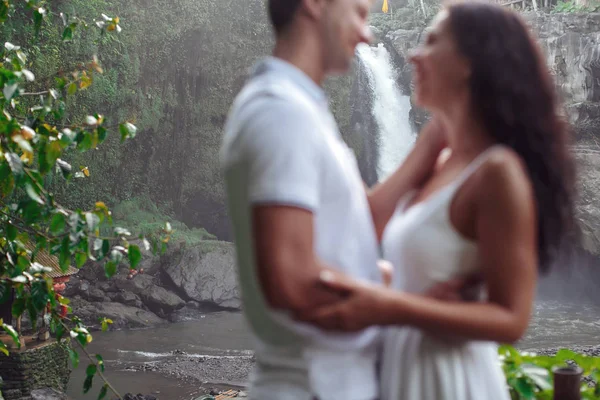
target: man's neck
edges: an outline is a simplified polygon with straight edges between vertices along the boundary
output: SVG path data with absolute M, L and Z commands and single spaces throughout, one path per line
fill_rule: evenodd
M 318 85 L 321 86 L 325 78 L 325 72 L 322 61 L 322 55 L 317 41 L 311 35 L 300 35 L 288 34 L 277 39 L 275 47 L 272 55 L 281 59 L 295 66 L 303 72 Z

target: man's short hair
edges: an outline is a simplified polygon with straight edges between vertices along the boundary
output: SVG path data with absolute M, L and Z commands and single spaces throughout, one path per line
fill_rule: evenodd
M 302 1 L 303 0 L 268 0 L 268 11 L 271 22 L 276 34 L 280 34 L 291 24 L 296 13 Z

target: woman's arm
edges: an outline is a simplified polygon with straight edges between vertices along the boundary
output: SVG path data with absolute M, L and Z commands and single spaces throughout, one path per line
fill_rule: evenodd
M 377 236 L 380 241 L 385 227 L 393 214 L 399 200 L 404 195 L 410 190 L 420 186 L 431 174 L 434 169 L 438 157 L 446 142 L 442 127 L 438 121 L 434 119 L 423 128 L 414 147 L 404 161 L 394 173 L 384 181 L 367 190 L 367 194 Z
M 408 325 L 437 333 L 442 332 L 475 340 L 489 340 L 501 342 L 514 342 L 524 334 L 528 324 L 534 297 L 537 277 L 537 255 L 535 209 L 532 190 L 528 179 L 516 156 L 506 152 L 496 152 L 477 173 L 480 196 L 475 200 L 477 241 L 483 266 L 484 280 L 488 293 L 488 300 L 484 303 L 456 302 L 445 302 L 422 296 L 408 294 L 336 277 L 329 277 L 326 284 L 333 289 L 348 291 L 352 293 L 346 301 L 322 308 L 316 312 L 302 317 L 329 329 L 355 331 L 370 325 Z

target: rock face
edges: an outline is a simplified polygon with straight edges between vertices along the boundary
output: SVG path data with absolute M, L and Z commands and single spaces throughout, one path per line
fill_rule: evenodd
M 51 388 L 46 388 L 42 389 L 38 389 L 31 392 L 31 400 L 69 400 L 69 397 L 63 393 L 60 392 L 55 389 Z
M 233 244 L 225 242 L 206 242 L 204 245 L 185 251 L 177 262 L 163 264 L 163 270 L 174 285 L 188 299 L 202 303 L 211 303 L 220 307 L 239 308 L 241 304 L 236 278 L 236 269 L 235 249 Z
M 113 322 L 110 329 L 143 328 L 157 325 L 168 322 L 151 312 L 146 310 L 114 302 L 89 302 L 77 297 L 72 300 L 73 313 L 92 325 L 98 325 L 98 317 L 105 317 L 111 319 Z
M 600 257 L 600 88 L 600 14 L 548 14 L 531 12 L 522 14 L 538 38 L 546 58 L 547 63 L 557 83 L 557 89 L 563 99 L 568 117 L 572 125 L 575 136 L 575 144 L 573 150 L 578 166 L 579 199 L 577 211 L 583 237 L 581 247 L 592 254 Z M 395 61 L 406 87 L 411 87 L 412 71 L 407 62 L 409 50 L 417 46 L 423 33 L 422 27 L 408 30 L 401 29 L 388 32 L 382 40 L 395 56 Z M 427 113 L 414 107 L 411 113 L 412 122 L 418 128 L 427 120 Z

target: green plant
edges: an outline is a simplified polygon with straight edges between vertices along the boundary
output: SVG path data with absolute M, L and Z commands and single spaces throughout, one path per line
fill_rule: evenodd
M 104 116 L 92 111 L 93 103 L 83 119 L 75 115 L 68 118 L 69 108 L 92 84 L 104 72 L 97 57 L 77 63 L 70 71 L 52 70 L 48 75 L 38 80 L 31 70 L 43 48 L 38 45 L 41 37 L 59 31 L 48 26 L 61 26 L 59 41 L 66 44 L 95 29 L 100 30 L 100 41 L 107 41 L 108 34 L 121 32 L 119 18 L 100 14 L 95 21 L 87 22 L 73 14 L 55 13 L 49 9 L 50 3 L 43 0 L 12 1 L 0 0 L 0 30 L 11 22 L 19 26 L 29 22 L 32 44 L 25 48 L 7 41 L 0 49 L 0 130 L 0 303 L 6 303 L 14 295 L 11 313 L 17 318 L 27 313 L 35 328 L 39 317 L 45 314 L 50 317 L 50 328 L 57 338 L 78 344 L 89 360 L 83 392 L 89 391 L 97 374 L 104 382 L 98 398 L 104 398 L 109 389 L 121 398 L 104 376 L 104 364 L 101 356 L 88 354 L 86 346 L 93 338 L 78 317 L 61 315 L 61 306 L 68 306 L 69 301 L 54 292 L 50 269 L 36 258 L 42 251 L 56 256 L 63 271 L 74 265 L 80 267 L 88 260 L 104 261 L 106 276 L 112 276 L 121 262 L 135 268 L 141 260 L 141 252 L 138 246 L 130 244 L 131 234 L 125 229 L 114 224 L 111 213 L 103 202 L 98 201 L 89 209 L 69 209 L 58 202 L 48 185 L 65 185 L 74 177 L 87 178 L 91 172 L 87 166 L 74 167 L 65 160 L 73 152 L 84 153 L 97 148 L 108 136 L 110 130 L 117 130 L 124 141 L 135 136 L 137 129 L 132 123 L 109 124 Z M 172 230 L 168 223 L 161 231 L 140 239 L 148 249 L 163 250 Z M 2 320 L 1 327 L 13 338 L 16 345 L 20 346 L 19 332 Z M 71 359 L 75 365 L 79 362 L 79 353 L 70 347 Z M 111 321 L 103 318 L 100 325 L 106 330 Z M 0 341 L 0 351 L 8 355 L 9 349 Z
M 554 356 L 538 355 L 531 353 L 518 351 L 513 347 L 503 344 L 498 351 L 512 399 L 517 400 L 542 399 L 547 400 L 553 400 L 553 383 L 552 368 L 574 363 L 583 369 L 583 376 L 595 382 L 600 382 L 600 357 L 585 356 L 566 349 L 559 350 Z M 583 382 L 581 386 L 581 394 L 583 399 L 596 399 L 600 397 L 600 385 Z
M 551 12 L 554 13 L 570 13 L 593 12 L 598 12 L 600 9 L 600 3 L 595 1 L 587 4 L 578 4 L 577 1 L 572 0 L 570 1 L 559 1 L 554 7 Z

